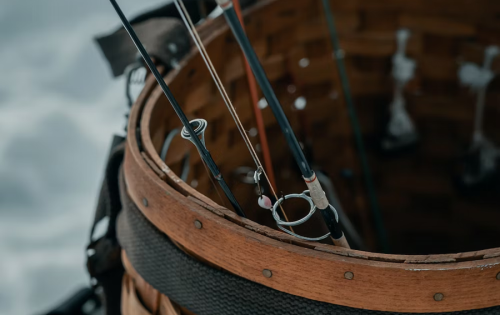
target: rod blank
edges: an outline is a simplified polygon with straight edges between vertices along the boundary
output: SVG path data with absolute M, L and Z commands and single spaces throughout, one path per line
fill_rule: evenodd
M 239 216 L 246 217 L 241 207 L 225 181 L 223 178 L 221 173 L 211 155 L 194 131 L 192 126 L 185 114 L 154 64 L 146 50 L 137 36 L 131 25 L 123 13 L 121 9 L 115 0 L 110 0 L 110 1 L 121 20 L 124 27 L 142 56 L 173 108 L 179 118 L 190 136 L 192 141 L 198 150 L 203 160 L 207 165 L 212 174 L 219 184 L 227 197 Z
M 339 223 L 330 208 L 329 203 L 314 172 L 310 166 L 305 156 L 274 91 L 256 54 L 248 38 L 241 25 L 236 12 L 230 0 L 216 0 L 220 7 L 223 9 L 224 15 L 232 31 L 245 55 L 259 85 L 280 127 L 290 149 L 307 185 L 311 192 L 311 196 L 320 211 L 336 245 L 344 247 L 349 247 Z

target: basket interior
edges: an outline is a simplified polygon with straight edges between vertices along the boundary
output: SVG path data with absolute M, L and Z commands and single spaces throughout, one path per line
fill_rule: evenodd
M 465 61 L 481 64 L 486 46 L 500 42 L 498 17 L 500 6 L 489 1 L 420 1 L 402 2 L 390 0 L 376 1 L 331 1 L 336 21 L 355 107 L 391 253 L 406 254 L 439 254 L 470 251 L 499 247 L 500 200 L 494 183 L 478 190 L 466 193 L 457 187 L 455 179 L 461 175 L 463 157 L 471 143 L 475 109 L 476 95 L 460 85 L 457 75 L 460 64 Z M 248 12 L 245 23 L 249 37 L 265 69 L 286 114 L 314 169 L 326 173 L 334 185 L 340 204 L 362 237 L 368 251 L 377 251 L 381 248 L 365 184 L 358 151 L 334 60 L 320 1 L 287 0 L 262 2 Z M 250 219 L 264 225 L 275 227 L 271 213 L 258 207 L 255 186 L 244 182 L 241 174 L 256 170 L 251 157 L 200 56 L 195 52 L 182 63 L 182 68 L 166 77 L 171 89 L 190 119 L 200 118 L 207 119 L 206 144 L 228 183 Z M 379 147 L 386 128 L 393 89 L 391 73 L 392 57 L 396 49 L 395 33 L 400 27 L 412 30 L 406 54 L 417 61 L 416 77 L 404 88 L 407 108 L 417 128 L 420 140 L 416 146 L 404 151 L 388 153 Z M 258 148 L 258 139 L 241 52 L 233 36 L 223 22 L 217 31 L 203 33 L 207 50 L 254 145 Z M 301 193 L 306 187 L 271 111 L 269 107 L 262 109 L 274 167 L 279 194 Z M 230 207 L 221 190 L 217 190 L 193 145 L 176 135 L 164 161 L 176 174 L 181 175 L 185 154 L 190 153 L 187 183 L 218 203 Z M 149 134 L 159 155 L 167 133 L 181 125 L 164 96 L 157 92 Z M 494 143 L 500 144 L 500 129 L 495 125 L 500 119 L 498 102 L 500 87 L 499 80 L 494 79 L 488 88 L 484 126 L 486 136 Z M 318 213 L 310 221 L 294 229 L 297 233 L 309 236 L 321 236 L 326 229 Z M 305 202 L 286 202 L 284 207 L 289 219 L 294 221 L 304 216 L 309 210 Z M 300 97 L 306 98 L 307 104 L 304 110 L 296 110 L 293 103 Z M 500 58 L 493 63 L 493 69 L 500 69 Z

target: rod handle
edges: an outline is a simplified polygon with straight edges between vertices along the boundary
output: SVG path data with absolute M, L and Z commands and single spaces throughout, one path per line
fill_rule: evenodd
M 334 245 L 345 248 L 349 249 L 351 248 L 347 240 L 343 234 L 340 238 L 336 239 L 332 237 L 332 238 Z
M 311 177 L 303 177 L 309 191 L 310 191 L 310 195 L 314 203 L 318 209 L 327 209 L 329 206 L 329 202 L 324 191 L 323 190 L 319 181 L 317 178 L 316 173 L 315 175 L 314 171 Z

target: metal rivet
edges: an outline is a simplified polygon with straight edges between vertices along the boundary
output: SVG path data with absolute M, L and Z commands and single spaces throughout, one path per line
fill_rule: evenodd
M 194 222 L 194 226 L 198 229 L 201 229 L 202 228 L 202 224 L 199 220 L 195 220 Z
M 500 272 L 496 275 L 496 279 L 499 280 L 500 280 Z
M 354 276 L 353 272 L 348 271 L 347 273 L 346 271 L 344 275 L 345 279 L 351 280 L 355 277 Z
M 444 295 L 441 293 L 436 293 L 434 296 L 434 300 L 437 301 L 442 301 L 444 299 Z
M 264 269 L 262 272 L 263 275 L 267 278 L 271 278 L 272 276 L 272 271 L 267 269 Z
M 145 198 L 143 198 L 142 202 L 145 207 L 148 207 L 148 200 Z

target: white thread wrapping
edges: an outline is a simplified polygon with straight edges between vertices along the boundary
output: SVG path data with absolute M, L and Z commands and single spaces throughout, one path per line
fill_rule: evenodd
M 318 209 L 325 209 L 330 206 L 329 205 L 328 199 L 327 199 L 324 191 L 323 190 L 315 173 L 313 173 L 313 176 L 309 178 L 304 177 L 304 179 L 309 190 L 310 191 L 310 195 L 314 203 Z
M 406 46 L 410 36 L 409 30 L 405 29 L 401 29 L 396 32 L 397 50 L 392 60 L 393 64 L 392 75 L 395 81 L 394 99 L 391 105 L 391 119 L 389 123 L 388 130 L 391 135 L 398 136 L 415 133 L 415 127 L 408 113 L 405 108 L 405 101 L 403 95 L 404 86 L 414 77 L 416 62 L 405 55 Z
M 458 74 L 460 81 L 463 85 L 469 86 L 472 90 L 477 91 L 486 87 L 490 82 L 494 78 L 495 74 L 491 69 L 491 65 L 495 57 L 500 53 L 500 49 L 496 46 L 488 46 L 485 50 L 485 56 L 482 68 L 478 65 L 469 62 L 463 63 L 459 70 Z
M 483 144 L 483 125 L 486 91 L 488 85 L 495 76 L 495 73 L 491 70 L 491 66 L 494 59 L 500 52 L 499 46 L 490 46 L 485 49 L 485 55 L 482 67 L 473 63 L 467 62 L 462 64 L 458 72 L 459 79 L 462 85 L 469 86 L 471 90 L 477 93 L 477 98 L 473 138 L 473 145 L 480 146 Z
M 415 127 L 408 113 L 405 108 L 405 101 L 401 94 L 396 92 L 394 100 L 391 106 L 391 112 L 392 116 L 388 126 L 388 130 L 391 135 L 397 136 L 401 136 L 407 134 L 415 133 Z
M 483 88 L 485 88 L 494 77 L 494 73 L 490 69 L 486 69 L 479 66 L 473 63 L 467 62 L 462 64 L 460 68 L 458 73 L 459 79 L 462 85 L 469 86 L 473 91 L 477 91 Z
M 397 50 L 395 54 L 392 59 L 393 66 L 392 73 L 393 77 L 395 81 L 403 86 L 413 78 L 415 72 L 416 64 L 415 60 L 411 59 L 405 55 L 406 46 L 410 36 L 409 30 L 405 29 L 401 29 L 396 32 Z

